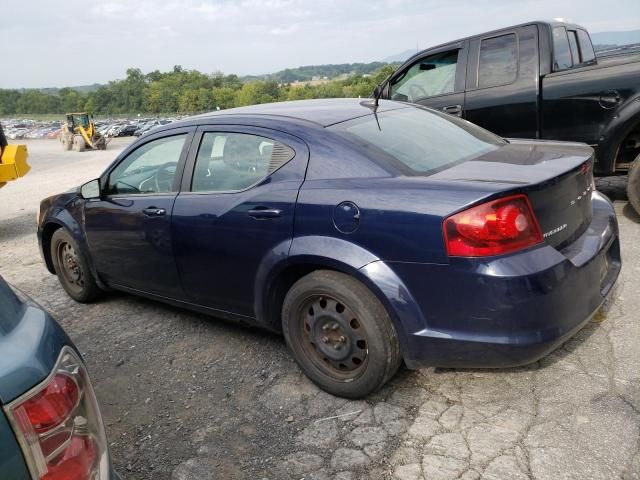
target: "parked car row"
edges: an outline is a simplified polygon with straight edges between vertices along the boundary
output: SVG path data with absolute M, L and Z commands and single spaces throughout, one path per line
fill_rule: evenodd
M 0 119 L 5 131 L 6 137 L 11 140 L 26 139 L 58 138 L 61 132 L 62 121 L 39 121 L 27 119 Z M 144 119 L 124 120 L 103 120 L 95 121 L 95 124 L 100 134 L 106 137 L 140 136 L 145 134 L 156 127 L 168 124 L 176 120 L 176 118 L 157 118 L 153 119 L 145 118 Z
M 96 121 L 96 125 L 98 128 L 98 132 L 104 136 L 109 137 L 141 136 L 156 127 L 168 124 L 176 120 L 173 118 L 161 118 L 157 119 L 141 119 L 121 121 L 121 120 L 112 122 L 108 121 L 104 122 Z
M 7 119 L 5 120 L 0 120 L 5 130 L 5 134 L 7 138 L 12 140 L 21 139 L 56 138 L 59 134 L 61 127 L 61 121 L 43 121 L 25 120 Z

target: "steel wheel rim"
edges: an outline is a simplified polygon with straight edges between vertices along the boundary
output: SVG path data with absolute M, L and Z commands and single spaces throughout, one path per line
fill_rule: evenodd
M 73 246 L 67 242 L 62 242 L 58 245 L 57 252 L 57 260 L 66 283 L 75 290 L 81 291 L 84 287 L 84 274 L 78 254 Z
M 368 348 L 369 344 L 366 331 L 361 320 L 346 303 L 329 295 L 313 295 L 304 300 L 299 310 L 299 325 L 301 346 L 305 354 L 319 370 L 333 377 L 337 377 L 343 381 L 351 381 L 357 378 L 363 373 L 368 362 Z

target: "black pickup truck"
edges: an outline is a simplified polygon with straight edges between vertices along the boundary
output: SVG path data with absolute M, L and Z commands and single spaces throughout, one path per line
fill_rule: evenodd
M 560 140 L 585 142 L 596 149 L 595 174 L 608 175 L 627 172 L 640 152 L 640 51 L 596 56 L 588 32 L 581 26 L 559 22 L 536 21 L 469 37 L 421 51 L 406 61 L 385 83 L 376 89 L 381 98 L 417 103 L 463 117 L 503 137 Z

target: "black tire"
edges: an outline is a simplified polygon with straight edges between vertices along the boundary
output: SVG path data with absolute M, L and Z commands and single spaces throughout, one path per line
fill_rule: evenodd
M 86 259 L 69 233 L 65 229 L 61 228 L 54 232 L 51 241 L 51 256 L 56 274 L 60 283 L 69 296 L 80 303 L 88 303 L 98 298 L 103 291 L 98 287 L 90 270 Z
M 79 152 L 80 152 L 84 151 L 86 147 L 84 138 L 80 135 L 77 134 L 73 136 L 73 150 Z
M 72 146 L 72 136 L 67 134 L 62 134 L 60 139 L 63 149 L 63 150 L 67 151 L 71 150 Z
M 628 173 L 627 192 L 627 196 L 630 203 L 637 213 L 640 214 L 640 155 L 638 155 L 634 161 Z
M 373 293 L 364 285 L 350 276 L 333 271 L 319 270 L 307 275 L 296 282 L 286 295 L 282 311 L 283 333 L 288 346 L 298 364 L 308 377 L 322 389 L 334 395 L 349 398 L 361 398 L 377 390 L 395 375 L 402 362 L 398 337 L 387 311 Z

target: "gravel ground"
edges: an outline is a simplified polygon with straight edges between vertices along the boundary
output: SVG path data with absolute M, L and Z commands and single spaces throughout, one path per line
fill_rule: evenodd
M 346 401 L 321 392 L 303 376 L 290 357 L 280 337 L 123 294 L 112 294 L 92 305 L 79 305 L 67 297 L 55 278 L 46 271 L 39 256 L 35 234 L 35 214 L 40 199 L 96 177 L 128 140 L 116 139 L 105 152 L 63 152 L 56 141 L 28 141 L 32 173 L 0 190 L 0 271 L 5 278 L 31 295 L 57 317 L 83 354 L 91 372 L 106 423 L 114 462 L 124 479 L 350 479 L 377 478 L 418 479 L 640 479 L 640 337 L 638 281 L 640 270 L 639 220 L 624 201 L 615 201 L 620 222 L 624 268 L 609 301 L 593 322 L 556 352 L 526 368 L 498 370 L 441 370 L 402 371 L 386 388 L 364 401 Z M 617 183 L 616 198 L 624 198 L 624 187 Z

